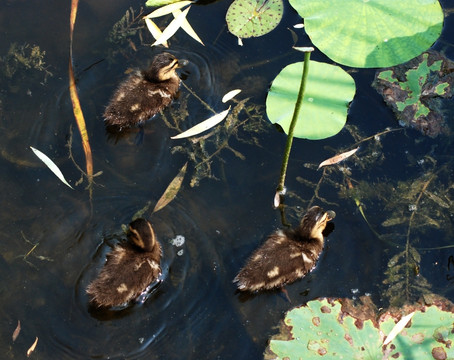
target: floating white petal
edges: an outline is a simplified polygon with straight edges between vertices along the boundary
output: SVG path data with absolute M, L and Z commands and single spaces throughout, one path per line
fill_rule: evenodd
M 49 157 L 40 151 L 30 146 L 30 147 L 35 154 L 52 172 L 66 185 L 72 189 L 74 188 L 67 182 L 59 168 L 56 165 Z
M 151 19 L 147 18 L 145 18 L 145 22 L 147 26 L 148 29 L 154 38 L 156 40 L 160 38 L 161 35 L 162 37 L 162 32 L 159 28 Z M 166 47 L 168 47 L 167 41 L 166 41 L 162 44 Z
M 276 191 L 273 201 L 273 205 L 276 210 L 280 205 L 280 201 L 281 193 L 278 191 Z
M 154 18 L 166 15 L 171 13 L 176 10 L 178 10 L 182 8 L 187 5 L 191 4 L 191 1 L 182 1 L 176 3 L 170 4 L 159 8 L 144 17 L 147 18 Z
M 181 28 L 190 36 L 197 41 L 203 45 L 205 45 L 204 44 L 187 20 L 188 19 L 184 19 L 181 25 Z M 181 13 L 181 11 L 179 9 L 172 12 L 173 15 L 176 19 Z
M 227 115 L 230 109 L 230 106 L 228 109 L 220 113 L 213 116 L 208 119 L 181 133 L 175 136 L 171 137 L 171 139 L 178 139 L 185 138 L 196 135 L 209 129 L 213 127 L 222 121 Z
M 242 91 L 241 89 L 235 89 L 225 94 L 222 99 L 222 102 L 225 103 L 230 100 Z
M 159 45 L 162 44 L 175 34 L 176 31 L 180 28 L 182 24 L 185 19 L 190 7 L 184 10 L 184 11 L 171 21 L 171 22 L 165 29 L 162 34 L 152 45 L 153 46 Z

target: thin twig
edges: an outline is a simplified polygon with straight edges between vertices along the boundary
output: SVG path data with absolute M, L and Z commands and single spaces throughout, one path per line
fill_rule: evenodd
M 192 95 L 198 99 L 206 108 L 214 114 L 216 114 L 215 110 L 214 109 L 210 107 L 210 105 L 203 100 L 190 88 L 182 81 L 181 83 L 183 87 L 185 87 L 190 93 Z

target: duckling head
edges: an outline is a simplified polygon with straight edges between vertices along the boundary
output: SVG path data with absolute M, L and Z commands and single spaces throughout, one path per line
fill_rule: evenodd
M 180 60 L 180 61 L 171 54 L 166 52 L 164 52 L 155 56 L 151 64 L 147 70 L 143 71 L 143 74 L 146 79 L 152 82 L 160 82 L 168 80 L 174 78 L 179 79 L 177 74 L 176 69 L 183 66 L 189 62 L 186 60 Z
M 327 224 L 330 220 L 334 219 L 336 215 L 334 211 L 330 210 L 325 212 L 323 209 L 317 206 L 313 206 L 315 207 L 311 207 L 301 220 L 300 228 L 299 229 L 303 237 L 308 238 L 317 239 L 323 242 L 323 232 Z
M 144 251 L 150 252 L 156 247 L 157 243 L 156 236 L 154 231 L 150 223 L 146 220 L 142 218 L 139 218 L 130 223 L 128 233 L 128 240 Z

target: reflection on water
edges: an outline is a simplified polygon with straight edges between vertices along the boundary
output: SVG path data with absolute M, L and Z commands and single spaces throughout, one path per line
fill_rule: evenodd
M 95 172 L 103 171 L 96 179 L 91 208 L 84 182 L 73 191 L 60 182 L 29 150 L 30 145 L 40 149 L 55 161 L 73 186 L 81 175 L 68 156 L 67 143 L 72 135 L 72 152 L 78 164 L 84 164 L 83 150 L 75 126 L 67 86 L 67 20 L 70 10 L 53 0 L 48 7 L 49 13 L 62 20 L 47 38 L 28 23 L 17 25 L 47 51 L 54 75 L 44 86 L 34 82 L 18 84 L 18 92 L 1 91 L 0 124 L 1 175 L 0 248 L 0 295 L 2 326 L 0 349 L 6 358 L 22 358 L 37 335 L 40 340 L 32 357 L 43 359 L 251 359 L 260 358 L 268 339 L 288 309 L 320 296 L 352 297 L 370 293 L 375 302 L 384 304 L 382 283 L 389 259 L 401 250 L 379 240 L 365 221 L 353 199 L 339 197 L 346 174 L 336 168 L 319 189 L 319 194 L 337 213 L 335 230 L 330 236 L 317 268 L 305 278 L 287 287 L 291 303 L 277 291 L 248 296 L 236 294 L 232 280 L 247 258 L 266 236 L 280 226 L 280 215 L 270 208 L 277 180 L 285 138 L 271 126 L 267 126 L 264 133 L 257 134 L 241 129 L 229 139 L 229 145 L 238 152 L 225 149 L 209 162 L 212 177 L 202 178 L 197 187 L 191 187 L 189 179 L 196 170 L 191 162 L 181 191 L 173 202 L 157 213 L 144 215 L 153 225 L 163 248 L 162 277 L 152 288 L 145 303 L 134 303 L 116 311 L 95 309 L 89 306 L 85 288 L 102 267 L 107 252 L 124 237 L 120 226 L 130 222 L 132 216 L 149 202 L 155 203 L 187 160 L 187 152 L 170 152 L 175 145 L 188 146 L 186 140 L 174 143 L 169 139 L 176 131 L 167 127 L 162 116 L 158 116 L 145 123 L 142 142 L 137 141 L 137 130 L 112 139 L 105 132 L 101 115 L 110 95 L 128 68 L 147 65 L 155 50 L 144 47 L 118 55 L 114 62 L 105 60 L 110 48 L 105 39 L 109 30 L 130 4 L 101 2 L 81 4 L 76 27 L 74 54 L 78 89 L 93 152 Z M 266 86 L 285 64 L 302 58 L 291 50 L 292 40 L 287 28 L 298 21 L 297 15 L 287 8 L 284 21 L 277 30 L 264 37 L 246 41 L 242 49 L 225 29 L 224 18 L 228 3 L 220 2 L 191 9 L 191 22 L 207 45 L 203 47 L 178 32 L 169 51 L 191 61 L 183 71 L 186 85 L 217 112 L 225 108 L 220 101 L 223 94 L 235 88 L 243 88 L 243 97 L 251 97 L 250 103 L 264 104 Z M 399 131 L 385 137 L 375 149 L 377 158 L 359 159 L 345 164 L 355 185 L 361 182 L 394 184 L 422 174 L 428 169 L 409 160 L 409 154 L 418 159 L 428 154 L 441 163 L 453 149 L 447 138 L 427 139 L 411 131 Z M 289 218 L 294 225 L 315 191 L 307 182 L 318 184 L 321 174 L 306 164 L 314 165 L 354 142 L 347 130 L 334 138 L 316 142 L 295 141 L 286 183 L 292 194 L 287 205 L 294 207 Z M 349 124 L 359 127 L 364 135 L 371 135 L 395 124 L 393 117 L 370 85 L 374 73 L 368 70 L 357 75 L 358 95 L 350 111 Z M 421 272 L 432 285 L 432 290 L 453 299 L 451 283 L 445 281 L 451 249 L 422 252 Z M 168 118 L 184 111 L 189 114 L 181 124 L 187 128 L 211 115 L 210 110 L 183 87 L 180 98 L 163 114 Z M 390 213 L 382 207 L 383 199 L 373 199 L 364 203 L 369 222 L 378 230 Z M 431 248 L 448 244 L 450 229 L 419 234 L 414 246 Z M 37 13 L 32 4 L 9 1 L 4 14 Z M 11 41 L 23 41 L 17 28 L 2 38 L 0 51 L 7 49 Z M 14 344 L 10 340 L 18 319 L 23 329 Z M 256 137 L 260 146 L 252 146 L 236 139 Z M 453 180 L 445 172 L 440 180 L 444 187 Z M 372 154 L 370 145 L 364 145 L 357 154 Z M 186 242 L 178 247 L 171 241 L 182 235 Z M 5 16 L 0 18 L 0 29 L 10 25 Z M 407 228 L 403 226 L 396 231 L 405 232 Z

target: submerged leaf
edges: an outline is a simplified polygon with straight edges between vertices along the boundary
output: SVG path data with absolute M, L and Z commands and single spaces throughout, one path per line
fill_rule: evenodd
M 180 1 L 175 3 L 174 3 L 161 7 L 156 10 L 145 16 L 145 18 L 154 18 L 170 14 L 175 11 L 180 9 L 187 5 L 191 4 L 191 1 Z
M 66 185 L 72 189 L 74 188 L 67 182 L 62 173 L 55 163 L 46 155 L 40 151 L 30 146 L 30 147 L 35 154 L 52 172 Z
M 183 11 L 180 15 L 175 18 L 171 22 L 166 28 L 163 32 L 161 36 L 152 44 L 152 46 L 156 46 L 162 44 L 175 34 L 176 32 L 181 26 L 186 17 L 190 7 L 189 7 Z
M 199 42 L 200 44 L 204 45 L 204 44 L 200 38 L 194 30 L 190 24 L 187 20 L 188 19 L 184 19 L 181 25 L 181 28 L 190 36 L 195 40 Z M 181 11 L 180 10 L 176 10 L 172 12 L 172 13 L 175 19 L 176 18 L 181 14 Z
M 354 154 L 359 148 L 358 146 L 358 148 L 342 153 L 323 161 L 323 162 L 319 164 L 318 169 L 319 169 L 324 166 L 331 165 L 338 163 L 346 159 Z
M 196 135 L 209 129 L 213 127 L 222 121 L 227 115 L 230 109 L 230 106 L 228 109 L 207 119 L 187 130 L 175 136 L 171 137 L 171 139 L 179 139 L 188 137 Z
M 153 208 L 153 213 L 158 211 L 165 207 L 169 203 L 174 199 L 180 189 L 186 172 L 187 166 L 187 161 L 177 175 L 172 181 L 166 189 L 164 193 L 161 197 L 156 204 L 154 210 Z
M 17 338 L 18 337 L 21 330 L 20 320 L 18 320 L 18 323 L 16 328 L 13 333 L 12 338 L 13 343 Z
M 151 19 L 147 18 L 145 18 L 145 22 L 146 24 L 148 29 L 155 40 L 159 39 L 162 35 L 162 31 L 159 28 Z M 162 44 L 163 46 L 168 47 L 168 45 L 167 41 L 164 41 Z

